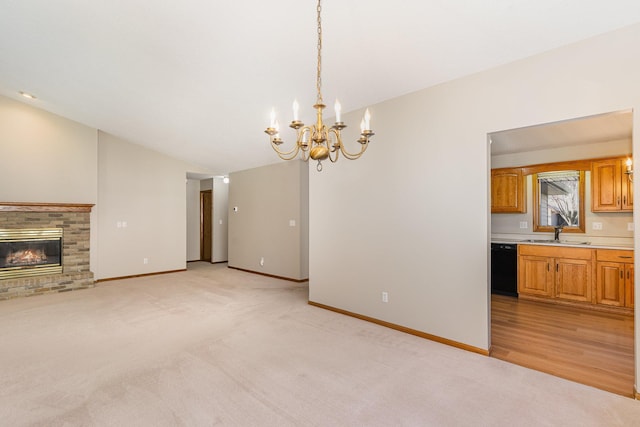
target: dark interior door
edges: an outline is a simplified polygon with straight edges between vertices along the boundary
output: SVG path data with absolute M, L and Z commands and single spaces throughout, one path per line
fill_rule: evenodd
M 200 191 L 200 227 L 201 231 L 200 242 L 200 259 L 203 261 L 207 261 L 211 262 L 212 258 L 212 190 Z

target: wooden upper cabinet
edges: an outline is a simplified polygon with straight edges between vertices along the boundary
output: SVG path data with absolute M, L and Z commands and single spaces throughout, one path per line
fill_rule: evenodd
M 525 179 L 521 168 L 509 168 L 507 169 L 493 169 L 491 176 L 491 213 L 526 213 L 526 192 Z
M 621 170 L 623 171 L 622 175 L 622 197 L 623 199 L 622 210 L 627 211 L 633 211 L 633 183 L 624 172 L 624 169 Z M 621 161 L 623 168 L 625 167 L 624 161 Z
M 591 171 L 591 188 L 592 212 L 629 212 L 633 210 L 633 195 L 632 184 L 626 175 L 623 171 L 624 159 L 607 159 L 592 162 Z

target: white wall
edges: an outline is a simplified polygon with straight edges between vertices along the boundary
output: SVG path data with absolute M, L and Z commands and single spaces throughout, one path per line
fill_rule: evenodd
M 39 101 L 32 101 L 31 106 L 0 95 L 0 201 L 9 202 L 83 203 L 96 205 L 98 197 L 97 172 L 97 130 L 37 108 Z M 97 271 L 97 212 L 94 206 L 91 215 L 91 271 Z
M 187 214 L 187 261 L 195 261 L 200 260 L 200 180 L 187 179 L 186 188 L 187 199 L 186 204 Z
M 372 126 L 376 134 L 367 153 L 359 160 L 352 162 L 344 160 L 310 176 L 310 300 L 411 328 L 486 350 L 490 345 L 488 266 L 489 229 L 488 184 L 490 170 L 487 133 L 607 112 L 640 107 L 640 55 L 633 55 L 640 43 L 640 24 L 619 31 L 372 106 Z M 351 141 L 362 111 L 345 115 Z M 640 131 L 640 114 L 634 114 L 634 134 Z M 381 303 L 381 291 L 389 291 L 389 303 Z M 639 140 L 635 138 L 633 151 L 638 153 Z M 637 353 L 640 353 L 640 339 L 636 339 Z
M 122 140 L 100 131 L 98 151 L 98 184 L 99 192 L 98 205 L 100 238 L 98 244 L 100 259 L 98 279 L 186 269 L 186 242 L 186 172 L 194 169 L 189 165 L 159 153 Z M 118 227 L 118 222 L 123 226 L 126 221 L 127 226 Z M 149 263 L 144 264 L 145 257 Z
M 308 175 L 308 164 L 301 161 L 288 161 L 230 174 L 229 195 L 229 250 L 228 254 L 229 266 L 301 281 L 308 277 L 307 264 L 306 260 L 308 256 L 303 243 L 305 239 L 302 235 L 307 229 L 304 203 L 308 192 L 305 175 Z M 290 221 L 294 221 L 295 225 L 290 227 Z M 265 265 L 259 264 L 262 257 Z

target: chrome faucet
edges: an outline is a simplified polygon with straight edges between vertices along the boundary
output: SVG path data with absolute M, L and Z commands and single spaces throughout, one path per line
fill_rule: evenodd
M 557 242 L 559 242 L 559 236 L 562 231 L 564 226 L 563 225 L 559 225 L 554 227 L 554 240 Z

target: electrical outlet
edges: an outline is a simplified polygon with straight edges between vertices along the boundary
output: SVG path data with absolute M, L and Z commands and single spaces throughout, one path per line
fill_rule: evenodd
M 635 227 L 634 229 L 634 224 L 635 223 L 631 222 L 627 224 L 627 230 L 630 231 L 634 231 Z
M 388 292 L 382 292 L 382 302 L 387 303 L 388 301 Z
M 602 230 L 602 223 L 600 222 L 593 222 L 592 225 L 592 229 L 595 230 Z
M 526 229 L 528 228 L 528 224 L 527 221 L 520 221 L 520 229 Z
M 143 264 L 148 264 L 148 260 L 149 262 L 148 258 L 143 258 Z

